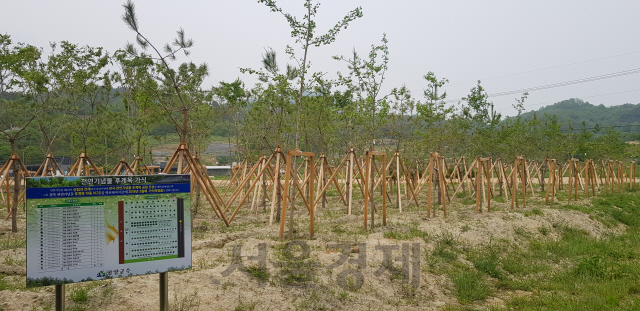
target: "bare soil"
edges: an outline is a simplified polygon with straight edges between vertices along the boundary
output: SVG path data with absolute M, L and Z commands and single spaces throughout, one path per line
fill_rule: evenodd
M 347 215 L 346 207 L 335 197 L 330 197 L 327 209 L 317 208 L 314 239 L 309 237 L 309 216 L 299 199 L 295 216 L 295 238 L 309 245 L 310 253 L 304 262 L 312 264 L 312 279 L 301 282 L 295 278 L 289 279 L 278 262 L 289 264 L 283 248 L 286 242 L 278 238 L 279 224 L 269 225 L 269 201 L 265 210 L 259 206 L 256 213 L 249 210 L 249 200 L 227 229 L 204 202 L 193 222 L 193 269 L 169 274 L 171 310 L 430 310 L 439 310 L 446 306 L 459 306 L 451 280 L 446 275 L 435 273 L 426 263 L 438 237 L 450 236 L 459 248 L 481 248 L 503 240 L 523 246 L 532 239 L 556 239 L 560 237 L 552 228 L 561 225 L 582 229 L 595 237 L 621 233 L 624 226 L 609 228 L 585 214 L 562 208 L 562 203 L 548 207 L 538 194 L 527 199 L 527 208 L 510 209 L 510 202 L 500 203 L 492 200 L 492 211 L 475 212 L 475 203 L 459 198 L 447 203 L 447 218 L 439 207 L 435 217 L 427 217 L 426 198 L 421 194 L 419 208 L 414 203 L 403 206 L 403 213 L 399 213 L 393 197 L 387 208 L 387 226 L 381 226 L 381 202 L 377 202 L 376 227 L 368 231 L 363 230 L 362 200 L 354 200 L 353 215 Z M 158 308 L 158 274 L 67 285 L 67 305 L 73 310 L 153 310 Z M 25 289 L 25 244 L 18 247 L 3 247 L 0 253 L 0 270 L 6 290 L 0 291 L 0 310 L 52 310 L 54 301 L 53 286 Z M 416 271 L 407 279 L 390 272 L 376 273 L 380 267 L 384 267 L 381 246 L 388 245 L 398 246 L 392 253 L 394 259 L 392 271 L 402 270 L 403 245 L 419 245 L 419 287 L 410 287 Z M 231 266 L 234 246 L 241 246 L 244 267 L 252 267 L 258 264 L 247 256 L 257 256 L 260 242 L 267 245 L 267 277 L 262 281 L 248 273 L 237 270 L 225 277 L 223 273 Z M 356 259 L 366 253 L 366 266 L 362 267 L 363 285 L 353 292 L 337 281 L 342 270 L 357 268 Z M 10 233 L 10 220 L 0 221 L 0 244 L 24 241 L 24 214 L 20 209 L 18 234 Z M 490 298 L 472 304 L 472 308 L 487 309 L 492 306 L 503 306 L 506 299 L 532 293 L 502 290 L 494 293 Z M 341 250 L 328 244 L 345 243 L 351 250 L 348 255 L 353 261 L 329 269 L 341 256 Z M 87 302 L 74 302 L 71 295 L 77 289 L 88 290 Z M 384 238 L 405 233 L 408 239 Z M 357 282 L 355 278 L 347 277 L 347 285 Z M 301 250 L 296 247 L 293 256 L 302 256 Z M 588 199 L 576 203 L 589 206 Z M 403 204 L 409 203 L 403 195 Z

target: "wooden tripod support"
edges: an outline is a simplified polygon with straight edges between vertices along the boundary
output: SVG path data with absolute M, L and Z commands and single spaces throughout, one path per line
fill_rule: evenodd
M 624 181 L 624 170 L 622 162 L 618 160 L 616 160 L 617 177 L 618 187 L 618 193 L 621 193 L 624 186 L 623 187 Z
M 585 176 L 585 193 L 587 198 L 589 198 L 589 194 L 590 190 L 589 187 L 591 187 L 591 192 L 594 197 L 595 195 L 596 174 L 594 164 L 592 159 L 589 160 L 585 160 L 585 170 L 584 168 Z
M 139 156 L 136 156 L 135 160 L 134 161 L 131 166 L 132 171 L 136 173 L 149 174 L 149 175 L 154 174 L 153 169 L 149 167 L 145 164 L 143 159 Z
M 556 171 L 556 159 L 548 159 L 548 158 L 544 160 L 548 163 L 547 164 L 549 169 L 549 181 L 547 186 L 545 200 L 545 204 L 549 204 L 549 198 L 551 195 L 551 202 L 552 204 L 555 197 L 556 191 L 556 178 L 557 180 Z
M 407 206 L 411 204 L 412 198 L 416 205 L 416 206 L 420 207 L 417 197 L 417 195 L 421 189 L 416 182 L 412 179 L 401 158 L 398 150 L 396 150 L 395 153 L 388 166 L 390 167 L 393 162 L 395 162 L 395 175 L 397 187 L 396 188 L 397 206 L 401 214 L 402 212 L 401 185 L 402 176 L 404 179 L 405 183 L 405 187 L 407 198 Z M 419 175 L 419 171 L 416 170 L 416 177 Z
M 463 169 L 464 167 L 465 173 L 453 194 L 454 198 L 459 191 L 459 190 L 464 189 L 465 182 L 469 184 L 471 179 L 470 176 L 472 169 L 471 169 L 475 164 L 476 166 L 477 159 L 474 159 L 470 166 L 470 169 L 466 167 L 466 162 L 464 158 L 462 158 L 463 166 L 462 164 Z
M 7 207 L 8 214 L 6 218 L 7 219 L 11 216 L 12 212 L 11 205 L 13 200 L 16 205 L 20 203 L 25 198 L 26 190 L 19 194 L 20 180 L 18 176 L 22 175 L 26 177 L 30 177 L 31 176 L 29 172 L 24 165 L 20 159 L 17 154 L 13 153 L 8 160 L 3 166 L 0 170 L 0 188 L 4 184 L 6 191 L 7 195 L 6 199 Z M 13 170 L 13 183 L 15 190 L 13 194 L 11 192 L 11 185 L 9 173 L 10 170 Z M 16 195 L 17 197 L 17 202 L 16 199 Z
M 518 180 L 517 176 L 519 172 L 521 177 L 522 189 L 523 207 L 527 208 L 526 207 L 526 175 L 525 171 L 526 161 L 524 155 L 520 156 L 515 157 L 514 165 L 512 169 L 512 199 L 511 208 L 513 209 L 516 204 L 516 197 L 518 186 Z
M 127 162 L 126 163 L 125 157 L 122 157 L 122 158 L 119 162 L 109 174 L 110 175 L 135 175 L 135 170 L 131 168 Z
M 215 195 L 217 192 L 213 186 L 213 184 L 208 176 L 205 179 L 206 171 L 205 169 L 204 176 L 201 172 L 202 168 L 199 169 L 197 165 L 194 161 L 185 143 L 180 143 L 177 149 L 173 154 L 164 170 L 165 174 L 169 173 L 174 165 L 178 163 L 177 172 L 179 175 L 188 170 L 191 172 L 192 179 L 194 179 L 198 185 L 203 191 L 207 200 L 214 210 L 217 216 L 222 218 L 226 226 L 229 227 L 229 222 L 222 211 L 221 206 L 224 207 L 223 203 L 219 197 Z
M 477 165 L 476 184 L 476 212 L 481 212 L 482 210 L 481 204 L 485 195 L 487 200 L 487 211 L 491 212 L 491 175 L 492 177 L 491 168 L 491 158 L 477 158 L 476 161 Z M 484 182 L 486 179 L 486 189 L 485 187 Z
M 579 180 L 578 159 L 573 158 L 568 161 L 569 180 L 568 183 L 568 200 L 570 201 L 572 198 L 572 191 L 573 193 L 573 197 L 574 201 L 577 200 L 577 196 Z
M 321 200 L 322 200 L 324 206 L 325 196 L 326 192 L 331 185 L 334 185 L 340 196 L 340 198 L 345 205 L 348 205 L 337 181 L 337 176 L 341 170 L 345 165 L 352 154 L 348 153 L 335 170 L 332 172 L 328 164 L 324 153 L 322 153 L 319 161 L 320 165 L 316 165 L 316 167 L 319 167 L 319 181 L 318 186 L 316 191 L 317 195 L 317 200 L 313 203 L 314 209 Z M 327 178 L 326 173 L 332 174 Z
M 92 170 L 99 176 L 103 175 L 102 170 L 98 168 L 88 156 L 86 153 L 85 149 L 78 158 L 78 159 L 72 166 L 66 176 L 90 176 Z
M 615 168 L 615 163 L 614 161 L 609 159 L 610 160 L 606 160 L 605 179 L 606 193 L 608 196 L 609 192 L 609 188 L 611 188 L 611 193 L 613 193 L 615 188 L 614 189 L 615 179 L 615 172 L 614 174 Z
M 364 229 L 367 230 L 368 215 L 369 202 L 371 205 L 371 229 L 375 228 L 375 207 L 373 194 L 375 189 L 375 171 L 374 169 L 376 156 L 381 156 L 381 166 L 382 196 L 382 212 L 383 226 L 386 226 L 386 196 L 387 192 L 386 173 L 386 169 L 385 165 L 386 161 L 386 153 L 384 152 L 373 149 L 366 152 L 366 161 L 364 185 L 365 196 L 364 207 Z
M 433 184 L 436 180 L 435 175 L 436 173 L 438 176 L 438 181 L 440 192 L 442 198 L 442 202 L 444 217 L 448 216 L 447 215 L 446 204 L 447 199 L 444 172 L 445 167 L 444 162 L 444 157 L 439 156 L 438 152 L 433 152 L 435 153 L 430 153 L 430 159 L 429 164 L 427 168 L 428 174 L 428 188 L 427 207 L 427 211 L 428 217 L 432 216 L 431 208 L 432 202 L 432 196 Z M 434 207 L 433 212 L 434 218 L 436 209 Z
M 635 170 L 636 166 L 636 162 L 631 160 L 629 168 L 630 184 L 630 189 L 634 189 L 635 188 L 636 180 L 636 174 Z
M 313 184 L 315 179 L 315 154 L 311 152 L 304 152 L 297 149 L 287 151 L 284 191 L 282 205 L 280 229 L 279 235 L 280 239 L 284 239 L 284 232 L 286 217 L 287 198 L 289 197 L 289 188 L 291 173 L 297 174 L 298 173 L 292 170 L 292 157 L 309 157 L 311 165 L 309 183 L 309 202 L 315 202 L 314 192 L 314 188 Z M 313 238 L 314 234 L 314 208 L 309 208 L 310 218 L 310 237 Z M 292 228 L 293 224 L 290 220 L 290 230 L 289 237 L 292 238 Z M 298 189 L 300 190 L 298 183 L 294 181 Z M 293 211 L 291 211 L 292 215 Z
M 63 173 L 61 169 L 51 152 L 49 152 L 45 160 L 41 165 L 34 175 L 35 176 L 45 177 L 48 176 L 55 176 Z

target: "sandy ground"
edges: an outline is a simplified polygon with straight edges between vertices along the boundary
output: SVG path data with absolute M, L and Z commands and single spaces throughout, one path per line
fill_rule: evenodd
M 295 238 L 309 246 L 309 257 L 304 261 L 312 266 L 313 281 L 288 284 L 282 281 L 283 243 L 278 238 L 278 228 L 276 224 L 269 226 L 269 211 L 250 212 L 247 204 L 228 229 L 207 207 L 201 207 L 201 212 L 194 220 L 193 249 L 193 269 L 169 274 L 171 310 L 316 310 L 437 310 L 447 305 L 458 305 L 451 282 L 447 276 L 431 274 L 425 263 L 427 252 L 434 248 L 437 236 L 451 235 L 460 247 L 483 247 L 503 240 L 522 245 L 527 243 L 523 233 L 537 239 L 555 239 L 559 236 L 552 230 L 543 237 L 539 228 L 550 228 L 560 225 L 583 229 L 594 237 L 623 232 L 623 227 L 607 228 L 601 223 L 580 212 L 543 206 L 543 198 L 537 195 L 527 199 L 528 207 L 511 210 L 510 203 L 492 202 L 492 212 L 475 212 L 475 202 L 465 206 L 459 198 L 448 204 L 448 217 L 444 218 L 441 210 L 432 218 L 426 217 L 426 199 L 421 196 L 419 209 L 414 203 L 404 207 L 402 215 L 395 207 L 395 202 L 388 207 L 387 227 L 380 226 L 380 210 L 376 217 L 376 228 L 370 231 L 362 230 L 362 201 L 354 201 L 354 215 L 347 215 L 345 207 L 334 198 L 330 198 L 327 209 L 318 208 L 315 238 L 309 239 L 307 211 L 297 210 L 296 215 Z M 67 302 L 75 310 L 153 310 L 158 308 L 158 275 L 149 275 L 67 285 Z M 53 286 L 25 290 L 25 247 L 0 251 L 0 272 L 6 275 L 3 280 L 11 288 L 0 291 L 0 303 L 4 310 L 51 310 L 54 300 Z M 249 275 L 237 270 L 227 276 L 222 275 L 231 265 L 234 246 L 241 246 L 244 266 L 258 265 L 247 256 L 257 256 L 260 242 L 266 244 L 269 279 L 264 283 Z M 391 252 L 396 271 L 402 269 L 402 262 L 416 250 L 420 259 L 417 271 L 410 265 L 410 277 L 406 282 L 387 271 L 380 274 L 376 273 L 383 264 L 383 250 L 386 245 L 398 247 Z M 340 273 L 348 269 L 358 270 L 356 260 L 366 252 L 366 263 L 361 269 L 363 284 L 357 291 L 348 291 L 348 285 L 358 281 L 352 277 L 345 278 L 347 284 L 339 283 Z M 24 236 L 24 214 L 20 213 L 19 225 L 20 231 L 16 234 L 10 234 L 10 220 L 0 220 L 0 243 Z M 471 306 L 483 309 L 493 305 L 503 305 L 506 298 L 527 293 L 500 291 L 485 301 L 476 303 Z M 416 237 L 409 240 L 396 240 L 383 237 L 385 232 L 409 232 L 413 227 L 427 233 L 427 239 Z M 76 288 L 89 288 L 89 302 L 74 304 L 69 295 Z M 327 245 L 335 243 L 347 244 L 349 261 L 335 267 L 328 267 L 341 258 L 341 250 Z M 296 256 L 304 255 L 297 246 L 291 252 Z M 589 205 L 589 201 L 583 200 L 579 204 Z M 412 290 L 411 282 L 420 286 Z M 531 213 L 534 207 L 541 212 Z

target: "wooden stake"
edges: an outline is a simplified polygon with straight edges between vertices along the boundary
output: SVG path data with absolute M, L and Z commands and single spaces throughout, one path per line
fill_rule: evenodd
M 348 215 L 351 215 L 352 211 L 353 191 L 353 184 L 354 152 L 353 147 L 350 147 L 349 156 L 349 162 L 347 176 L 348 198 Z

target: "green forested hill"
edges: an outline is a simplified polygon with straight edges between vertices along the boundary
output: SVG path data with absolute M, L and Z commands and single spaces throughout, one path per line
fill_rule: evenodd
M 563 129 L 568 129 L 568 120 L 571 120 L 572 127 L 578 130 L 582 128 L 582 122 L 584 121 L 587 128 L 591 129 L 597 126 L 602 129 L 612 126 L 619 132 L 628 133 L 627 138 L 636 139 L 640 137 L 640 104 L 629 104 L 607 107 L 601 104 L 597 106 L 578 99 L 569 99 L 541 108 L 536 111 L 530 111 L 522 114 L 523 118 L 530 119 L 534 118 L 534 115 L 541 116 L 545 114 L 557 116 L 558 120 L 565 123 Z

